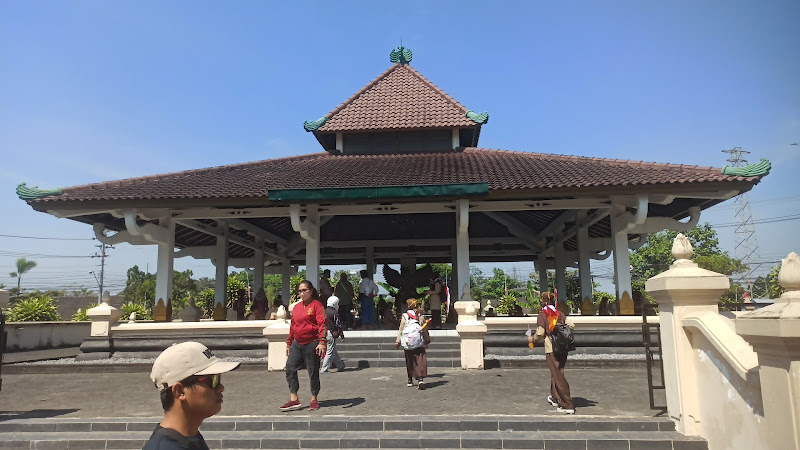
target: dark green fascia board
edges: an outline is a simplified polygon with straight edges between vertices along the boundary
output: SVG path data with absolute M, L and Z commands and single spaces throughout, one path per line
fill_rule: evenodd
M 16 191 L 19 198 L 26 201 L 31 200 L 43 198 L 53 196 L 58 196 L 64 193 L 61 188 L 50 189 L 44 190 L 38 188 L 38 186 L 31 187 L 27 187 L 26 183 L 24 182 L 17 186 Z
M 282 202 L 294 201 L 342 200 L 353 199 L 409 198 L 456 196 L 471 196 L 488 194 L 488 183 L 484 182 L 468 183 L 433 185 L 399 186 L 352 187 L 344 188 L 281 189 L 269 190 L 268 200 Z
M 466 112 L 465 116 L 474 122 L 478 124 L 484 124 L 488 123 L 489 117 L 489 112 L 477 113 L 470 110 Z
M 322 115 L 318 120 L 309 122 L 310 121 L 304 121 L 303 125 L 305 130 L 308 132 L 312 132 L 315 131 L 322 126 L 327 122 L 327 117 Z
M 764 176 L 769 174 L 771 169 L 771 162 L 765 158 L 761 158 L 758 163 L 751 163 L 744 167 L 738 167 L 724 166 L 721 172 L 726 175 L 737 176 L 751 177 Z

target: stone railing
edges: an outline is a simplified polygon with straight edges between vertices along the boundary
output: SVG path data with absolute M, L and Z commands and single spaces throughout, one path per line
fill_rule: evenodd
M 710 449 L 746 448 L 800 448 L 800 258 L 793 252 L 785 259 L 778 279 L 787 292 L 771 306 L 739 315 L 733 320 L 719 314 L 718 299 L 730 286 L 729 277 L 700 268 L 690 260 L 693 251 L 686 236 L 678 235 L 672 247 L 676 260 L 669 270 L 647 281 L 646 289 L 659 303 L 662 347 L 668 414 L 676 423 L 676 430 L 687 435 L 699 435 L 708 440 Z

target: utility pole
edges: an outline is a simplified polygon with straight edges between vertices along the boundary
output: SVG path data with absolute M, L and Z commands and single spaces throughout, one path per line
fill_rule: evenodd
M 747 266 L 747 270 L 737 279 L 739 283 L 752 298 L 752 285 L 754 281 L 754 266 L 759 265 L 758 261 L 760 257 L 758 243 L 756 238 L 752 215 L 749 203 L 749 197 L 747 192 L 743 192 L 734 198 L 736 210 L 735 214 L 737 223 L 735 231 L 736 244 L 735 245 L 735 256 Z M 735 147 L 728 150 L 721 151 L 730 155 L 727 161 L 734 167 L 743 167 L 747 165 L 747 160 L 742 157 L 751 152 L 740 149 L 742 147 Z
M 102 244 L 95 246 L 100 248 L 100 255 L 93 255 L 93 257 L 100 257 L 101 261 L 100 276 L 98 280 L 99 290 L 99 297 L 101 303 L 102 301 L 103 290 L 104 284 L 104 273 L 105 259 L 107 255 L 105 250 L 108 248 L 113 249 L 114 247 L 110 245 Z

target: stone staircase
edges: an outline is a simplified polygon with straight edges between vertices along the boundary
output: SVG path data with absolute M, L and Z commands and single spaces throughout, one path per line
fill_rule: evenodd
M 345 342 L 337 341 L 337 350 L 347 366 L 352 368 L 387 367 L 405 367 L 404 354 L 402 348 L 396 349 L 394 345 L 397 334 L 397 330 L 376 330 L 374 331 L 345 332 Z M 426 351 L 429 367 L 460 367 L 460 341 L 455 330 L 430 330 L 432 343 L 430 348 Z
M 352 416 L 294 416 L 290 414 L 268 417 L 223 417 L 206 420 L 201 430 L 210 449 L 295 448 L 495 448 L 557 449 L 680 449 L 691 450 L 708 449 L 706 441 L 675 432 L 673 421 L 658 418 L 517 416 Z M 159 420 L 155 418 L 114 418 L 110 419 L 12 419 L 0 423 L 0 448 L 42 449 L 141 449 Z

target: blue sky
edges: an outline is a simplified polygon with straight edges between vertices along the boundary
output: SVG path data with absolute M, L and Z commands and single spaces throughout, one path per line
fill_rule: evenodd
M 754 162 L 764 156 L 773 162 L 773 171 L 749 195 L 756 225 L 762 260 L 774 261 L 800 249 L 800 144 L 800 109 L 800 4 L 796 1 L 745 2 L 737 1 L 403 2 L 192 2 L 0 1 L 0 206 L 5 220 L 0 221 L 0 281 L 12 286 L 15 258 L 26 255 L 40 264 L 23 281 L 24 287 L 97 286 L 89 272 L 99 264 L 93 245 L 92 234 L 90 226 L 36 212 L 15 196 L 14 187 L 23 181 L 41 188 L 62 187 L 320 151 L 316 140 L 302 129 L 302 122 L 323 116 L 390 66 L 387 54 L 401 41 L 415 53 L 412 66 L 469 109 L 491 112 L 491 122 L 482 130 L 481 147 L 722 167 L 727 156 L 720 151 L 740 145 Z M 155 270 L 156 248 L 121 245 L 109 253 L 107 277 L 113 293 L 124 285 L 125 271 L 134 264 Z M 734 222 L 732 200 L 708 211 L 700 220 L 721 225 Z M 192 269 L 196 275 L 214 276 L 209 262 L 179 258 L 176 269 Z M 734 227 L 718 228 L 723 247 L 734 254 Z M 504 268 L 523 276 L 533 265 L 519 262 Z M 609 274 L 609 263 L 592 266 L 601 277 Z M 26 239 L 7 236 L 49 237 L 59 239 Z

